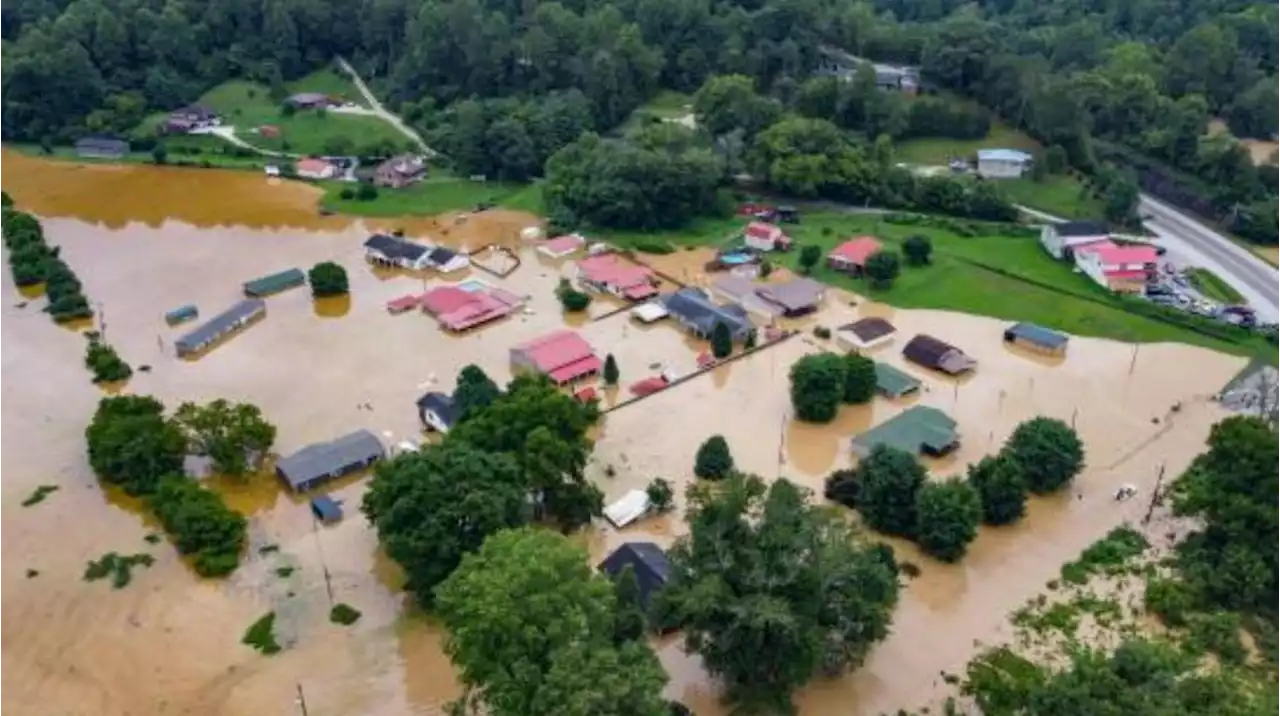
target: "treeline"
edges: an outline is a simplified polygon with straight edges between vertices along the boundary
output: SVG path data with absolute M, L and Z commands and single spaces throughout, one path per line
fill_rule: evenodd
M 81 283 L 74 272 L 60 256 L 60 248 L 49 245 L 45 239 L 42 225 L 33 215 L 15 209 L 6 193 L 3 197 L 3 214 L 0 220 L 5 245 L 9 252 L 8 259 L 14 281 L 20 288 L 44 284 L 47 303 L 44 309 L 56 322 L 61 323 L 91 317 L 93 313 Z
M 142 498 L 172 539 L 181 554 L 191 556 L 193 568 L 202 576 L 224 576 L 235 570 L 246 541 L 247 520 L 226 505 L 220 495 L 185 474 L 184 462 L 189 453 L 208 457 L 217 473 L 244 476 L 259 468 L 261 459 L 274 440 L 276 429 L 264 420 L 256 407 L 216 400 L 205 406 L 182 404 L 171 419 L 164 416 L 165 406 L 154 397 L 129 395 L 103 398 L 85 434 L 90 465 L 101 480 L 119 486 L 128 494 Z

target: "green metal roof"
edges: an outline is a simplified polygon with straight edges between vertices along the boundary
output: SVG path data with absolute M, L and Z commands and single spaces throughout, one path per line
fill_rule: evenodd
M 1068 342 L 1069 338 L 1065 335 L 1035 324 L 1022 322 L 1015 324 L 1005 331 L 1006 340 L 1012 340 L 1016 338 L 1020 338 L 1052 350 L 1065 346 Z
M 243 286 L 244 293 L 251 297 L 263 297 L 290 288 L 304 284 L 307 276 L 300 269 L 294 268 L 246 282 Z
M 919 453 L 924 447 L 934 452 L 941 452 L 956 442 L 956 421 L 938 409 L 925 406 L 914 406 L 891 419 L 853 438 L 851 442 L 856 453 L 865 454 L 878 444 L 885 444 L 912 453 Z
M 877 383 L 877 389 L 882 393 L 894 397 L 899 397 L 911 393 L 919 388 L 921 381 L 910 375 L 890 365 L 880 362 L 876 362 L 875 367 Z

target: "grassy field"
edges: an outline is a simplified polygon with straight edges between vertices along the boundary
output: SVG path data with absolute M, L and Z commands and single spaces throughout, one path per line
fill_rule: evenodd
M 177 150 L 171 146 L 166 163 L 173 166 L 195 166 L 207 168 L 249 170 L 260 170 L 271 161 L 268 157 L 257 156 L 238 156 L 227 151 L 229 147 L 225 142 L 212 137 L 183 137 L 182 147 L 192 147 L 193 153 Z M 119 160 L 86 158 L 79 157 L 72 147 L 55 147 L 52 154 L 46 154 L 39 146 L 32 144 L 7 144 L 6 147 L 30 155 L 56 160 L 100 164 L 154 164 L 154 158 L 150 152 L 131 152 Z
M 485 202 L 506 208 L 537 213 L 541 211 L 541 188 L 539 184 L 520 184 L 496 182 L 475 182 L 433 170 L 433 175 L 426 180 L 402 189 L 379 189 L 378 196 L 372 200 L 342 199 L 342 189 L 355 190 L 351 184 L 343 182 L 326 182 L 321 185 L 326 189 L 320 204 L 323 208 L 340 213 L 378 217 L 432 215 L 450 211 L 471 210 L 479 203 Z
M 283 115 L 280 103 L 272 100 L 266 87 L 254 83 L 236 80 L 221 84 L 200 97 L 199 102 L 216 110 L 224 117 L 224 122 L 235 125 L 239 136 L 250 143 L 263 148 L 305 154 L 322 154 L 338 148 L 334 142 L 346 143 L 345 152 L 357 145 L 386 140 L 398 146 L 408 146 L 408 140 L 389 124 L 371 116 L 345 115 L 334 112 L 300 111 L 290 116 Z M 255 129 L 263 124 L 279 127 L 280 137 L 272 138 L 255 135 Z
M 692 113 L 692 96 L 668 90 L 663 90 L 650 100 L 633 111 L 627 120 L 613 130 L 612 134 L 623 135 L 635 128 L 640 127 L 648 118 L 653 117 L 669 120 L 674 120 Z
M 1241 355 L 1268 352 L 1275 363 L 1275 350 L 1260 338 L 1243 343 L 1232 343 L 1133 313 L 1083 276 L 1073 273 L 1067 265 L 1051 260 L 1034 238 L 1002 235 L 963 237 L 939 228 L 888 224 L 876 216 L 829 213 L 805 214 L 802 225 L 786 227 L 800 245 L 816 244 L 825 252 L 852 236 L 868 234 L 878 237 L 891 249 L 913 233 L 929 236 L 934 246 L 932 265 L 924 267 L 903 266 L 901 275 L 888 290 L 873 290 L 864 282 L 819 266 L 812 275 L 818 279 L 900 307 L 953 310 L 1011 320 L 1029 321 L 1075 334 L 1136 342 L 1183 342 Z M 613 233 L 605 235 L 624 246 L 634 247 L 642 243 L 669 242 L 678 246 L 719 244 L 742 227 L 742 219 L 698 221 L 687 230 L 657 234 Z M 777 257 L 779 262 L 798 269 L 799 250 Z M 1007 272 L 1010 276 L 991 270 L 987 266 Z
M 990 148 L 1002 148 L 1019 149 L 1030 152 L 1040 150 L 1040 145 L 1029 136 L 1000 122 L 993 122 L 987 137 L 973 140 L 961 140 L 945 138 L 922 138 L 905 141 L 895 146 L 894 154 L 896 161 L 925 165 L 945 165 L 951 158 L 973 156 L 979 149 Z
M 1223 303 L 1232 304 L 1244 303 L 1245 299 L 1239 292 L 1227 283 L 1220 277 L 1207 269 L 1196 267 L 1186 270 L 1188 281 L 1202 294 L 1206 297 Z
M 1102 216 L 1103 208 L 1100 201 L 1089 192 L 1087 186 L 1073 175 L 1054 175 L 1037 182 L 1027 178 L 1000 181 L 999 185 L 1010 199 L 1016 203 L 1066 218 L 1096 218 Z
M 363 107 L 367 107 L 367 103 L 361 94 L 347 76 L 330 67 L 316 71 L 311 74 L 285 85 L 290 94 L 309 92 L 323 93 L 340 99 L 344 102 L 350 102 Z

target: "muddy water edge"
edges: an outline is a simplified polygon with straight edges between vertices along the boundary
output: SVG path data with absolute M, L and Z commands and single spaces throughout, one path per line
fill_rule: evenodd
M 132 502 L 102 491 L 86 465 L 82 432 L 101 393 L 82 368 L 84 338 L 50 323 L 34 301 L 25 309 L 6 272 L 3 281 L 3 565 L 3 706 L 16 714 L 293 714 L 299 684 L 312 716 L 434 714 L 459 692 L 437 628 L 399 592 L 401 577 L 356 509 L 364 486 L 358 478 L 341 482 L 331 491 L 346 502 L 346 521 L 315 531 L 302 501 L 281 492 L 273 479 L 213 482 L 250 519 L 253 548 L 240 571 L 222 583 L 196 579 L 165 542 L 152 547 L 143 538 L 155 529 Z M 391 441 L 418 437 L 411 402 L 429 384 L 447 391 L 458 368 L 473 361 L 505 381 L 507 347 L 566 322 L 549 294 L 564 266 L 522 250 L 525 266 L 498 284 L 530 299 L 530 312 L 462 337 L 445 337 L 419 316 L 388 317 L 381 304 L 435 278 L 367 270 L 359 247 L 371 224 L 317 215 L 312 187 L 234 172 L 54 163 L 5 152 L 5 188 L 23 208 L 37 214 L 107 316 L 107 337 L 134 366 L 150 362 L 124 389 L 157 395 L 168 404 L 221 397 L 256 402 L 279 427 L 281 453 L 363 426 Z M 924 572 L 906 588 L 891 636 L 855 675 L 808 686 L 796 699 L 802 714 L 871 714 L 928 703 L 944 693 L 939 671 L 957 671 L 978 645 L 1003 637 L 1006 614 L 1041 588 L 1062 563 L 1136 510 L 1108 500 L 1117 481 L 1149 489 L 1161 465 L 1176 474 L 1197 450 L 1219 410 L 1206 399 L 1239 368 L 1241 360 L 1186 346 L 1133 346 L 1075 338 L 1065 362 L 1012 353 L 999 340 L 1000 322 L 938 311 L 898 311 L 834 291 L 822 313 L 795 326 L 836 325 L 868 314 L 889 317 L 905 337 L 926 331 L 957 343 L 980 360 L 979 374 L 958 384 L 904 365 L 893 344 L 875 355 L 926 380 L 926 390 L 912 400 L 845 409 L 832 426 L 803 425 L 789 418 L 786 369 L 803 354 L 831 347 L 806 335 L 608 416 L 590 469 L 610 499 L 659 475 L 687 485 L 694 450 L 710 431 L 726 435 L 742 468 L 770 477 L 785 476 L 820 492 L 823 475 L 849 463 L 848 437 L 914 404 L 935 405 L 958 418 L 964 446 L 955 457 L 929 465 L 936 476 L 962 473 L 965 464 L 998 447 L 1018 420 L 1042 413 L 1076 421 L 1089 451 L 1088 468 L 1072 494 L 1032 502 L 1029 518 L 1015 528 L 983 531 L 963 565 L 941 566 L 895 543 Z M 171 358 L 172 332 L 156 327 L 161 311 L 193 301 L 206 316 L 235 300 L 243 280 L 328 259 L 340 261 L 351 273 L 351 299 L 316 303 L 301 291 L 270 298 L 268 318 L 191 364 Z M 572 319 L 596 345 L 615 345 L 628 382 L 657 364 L 687 362 L 704 346 L 666 328 L 629 326 L 619 319 Z M 530 216 L 494 211 L 481 216 L 378 222 L 469 249 L 495 243 L 514 247 Z M 654 644 L 673 679 L 668 691 L 703 715 L 724 713 L 701 665 L 671 639 Z M 153 553 L 158 561 L 122 590 L 79 580 L 85 562 L 108 551 Z M 625 533 L 594 527 L 580 537 L 596 559 L 625 539 L 674 540 L 684 528 L 678 519 L 660 517 Z M 249 622 L 275 609 L 284 653 L 263 658 L 237 642 Z M 707 256 L 696 250 L 659 258 L 668 274 L 695 280 Z M 353 628 L 328 623 L 329 590 L 365 614 Z M 21 499 L 42 483 L 63 488 L 38 506 L 20 508 Z

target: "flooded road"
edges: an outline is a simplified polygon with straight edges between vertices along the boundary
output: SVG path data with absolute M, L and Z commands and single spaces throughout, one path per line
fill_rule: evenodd
M 348 516 L 336 526 L 315 530 L 305 504 L 268 479 L 213 484 L 251 519 L 251 554 L 226 582 L 198 581 L 166 542 L 153 546 L 142 539 L 155 529 L 129 501 L 104 494 L 86 466 L 82 434 L 101 393 L 82 366 L 85 338 L 49 322 L 38 298 L 24 308 L 6 272 L 2 283 L 3 411 L 3 520 L 3 709 L 14 714 L 294 714 L 300 685 L 311 716 L 437 714 L 459 692 L 436 626 L 407 603 L 396 567 L 383 557 L 357 507 L 366 482 L 354 477 L 333 487 Z M 277 427 L 280 453 L 364 427 L 391 443 L 421 437 L 413 402 L 426 389 L 450 390 L 460 367 L 475 362 L 501 383 L 509 377 L 508 348 L 557 328 L 574 324 L 601 355 L 614 353 L 626 385 L 668 367 L 687 373 L 704 346 L 666 322 L 645 327 L 620 316 L 594 321 L 615 306 L 601 299 L 585 317 L 565 318 L 552 292 L 566 265 L 521 248 L 522 267 L 503 280 L 477 270 L 447 277 L 371 270 L 360 247 L 370 227 L 343 217 L 318 217 L 312 188 L 245 173 L 47 163 L 6 153 L 5 188 L 22 207 L 38 213 L 104 319 L 107 338 L 133 367 L 148 363 L 123 389 L 177 403 L 221 397 L 254 402 Z M 1161 467 L 1176 475 L 1199 449 L 1220 409 L 1206 400 L 1241 366 L 1243 360 L 1185 346 L 1125 344 L 1075 337 L 1064 361 L 1006 349 L 997 320 L 936 311 L 902 311 L 832 291 L 821 314 L 796 323 L 806 334 L 608 415 L 590 469 L 610 499 L 659 475 L 686 486 L 697 446 L 712 432 L 725 435 L 741 468 L 772 478 L 783 475 L 819 492 L 824 475 L 849 463 L 849 437 L 916 403 L 937 406 L 959 420 L 961 451 L 930 466 L 935 475 L 954 474 L 998 446 L 1020 420 L 1041 413 L 1075 422 L 1086 444 L 1088 464 L 1075 493 L 1031 502 L 1029 518 L 1013 528 L 984 529 L 963 565 L 941 566 L 898 542 L 899 555 L 923 567 L 906 590 L 890 636 L 851 677 L 811 684 L 797 699 L 802 715 L 873 714 L 921 705 L 944 694 L 939 671 L 957 671 L 979 643 L 1003 638 L 1006 614 L 1040 589 L 1065 561 L 1117 523 L 1140 516 L 1142 500 L 1113 504 L 1110 492 L 1123 481 L 1149 491 Z M 837 326 L 864 315 L 886 316 L 900 336 L 874 355 L 924 379 L 926 390 L 908 401 L 845 408 L 832 426 L 809 426 L 791 421 L 785 375 L 800 355 L 832 347 L 809 333 L 813 325 Z M 206 318 L 235 302 L 246 279 L 324 260 L 338 261 L 350 272 L 351 297 L 315 303 L 303 288 L 270 297 L 266 317 L 194 362 L 173 358 L 171 341 L 187 329 L 164 326 L 163 311 L 194 302 Z M 529 310 L 462 336 L 448 336 L 423 314 L 388 315 L 384 302 L 434 283 L 476 277 L 526 297 Z M 508 211 L 416 221 L 403 228 L 455 246 L 518 245 L 518 233 L 535 219 Z M 900 345 L 922 330 L 955 343 L 980 361 L 976 375 L 958 382 L 902 364 Z M 672 678 L 669 693 L 702 714 L 721 714 L 715 686 L 675 638 L 655 644 Z M 158 561 L 122 590 L 80 580 L 85 563 L 107 551 L 152 553 Z M 629 538 L 671 543 L 684 527 L 676 517 L 650 519 L 622 533 L 598 525 L 580 536 L 596 559 Z M 249 623 L 274 608 L 284 653 L 265 658 L 238 643 Z M 653 258 L 669 275 L 696 277 L 708 256 L 697 250 Z M 352 628 L 327 622 L 331 595 L 364 612 Z M 62 488 L 33 508 L 18 505 L 40 483 Z

